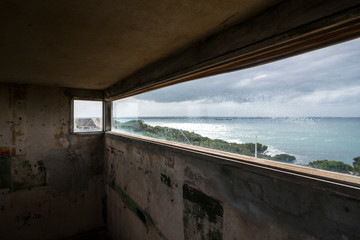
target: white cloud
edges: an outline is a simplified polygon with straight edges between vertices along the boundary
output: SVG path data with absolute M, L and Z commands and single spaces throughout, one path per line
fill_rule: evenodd
M 78 100 L 74 100 L 74 117 L 77 118 L 85 118 L 98 117 L 102 117 L 102 101 L 92 101 Z
M 121 110 L 124 115 L 158 116 L 270 116 L 360 116 L 360 67 L 359 63 L 360 55 L 360 39 L 338 45 L 253 68 L 184 83 L 136 96 L 123 101 L 124 105 Z M 133 105 L 125 105 L 127 101 L 133 101 Z
M 315 91 L 309 94 L 298 97 L 291 100 L 291 102 L 300 102 L 304 104 L 329 104 L 340 105 L 344 104 L 357 102 L 358 99 L 359 101 L 360 93 L 360 85 L 358 86 L 344 87 L 339 89 Z

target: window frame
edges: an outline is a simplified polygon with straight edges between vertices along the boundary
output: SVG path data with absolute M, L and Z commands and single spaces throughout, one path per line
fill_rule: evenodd
M 89 99 L 90 98 L 73 97 L 71 100 L 71 104 L 70 119 L 71 123 L 70 126 L 70 130 L 71 134 L 78 135 L 84 135 L 99 134 L 103 134 L 105 131 L 105 116 L 106 118 L 105 109 L 105 103 L 104 99 L 93 98 Z M 102 104 L 102 129 L 98 131 L 75 131 L 74 120 L 75 122 L 74 113 L 75 109 L 74 108 L 74 101 L 77 101 L 75 100 L 86 101 L 94 101 L 101 102 Z
M 159 76 L 154 79 L 149 79 L 138 85 L 133 85 L 132 89 L 123 90 L 117 85 L 105 90 L 105 101 L 109 102 L 125 98 L 182 82 L 213 76 L 219 74 L 253 67 L 329 46 L 360 37 L 360 18 L 350 10 L 349 12 L 341 13 L 311 23 L 270 38 L 249 45 L 245 47 L 213 58 L 198 65 L 192 66 L 165 76 Z M 218 151 L 219 150 L 208 149 L 141 136 L 125 133 L 111 131 L 111 126 L 106 129 L 105 135 L 110 138 L 123 139 L 127 142 L 138 141 L 171 149 L 186 155 L 191 155 L 211 161 L 220 161 L 226 165 L 230 165 L 267 176 L 310 186 L 318 189 L 341 193 L 344 195 L 360 199 L 360 177 L 317 169 L 283 163 Z M 107 122 L 111 122 L 112 112 L 110 118 Z
M 188 151 L 192 153 L 214 157 L 222 160 L 226 159 L 230 161 L 259 167 L 283 172 L 287 172 L 294 176 L 302 176 L 308 179 L 310 178 L 342 185 L 347 185 L 360 190 L 360 176 L 358 176 L 331 171 L 314 168 L 277 161 L 260 158 L 258 158 L 224 151 L 192 145 L 173 141 L 169 141 L 156 138 L 129 133 L 110 129 L 107 133 L 111 135 L 119 136 L 130 139 L 135 139 L 140 141 L 168 147 L 180 149 L 184 152 Z M 111 121 L 112 123 L 113 115 L 113 111 L 111 111 Z

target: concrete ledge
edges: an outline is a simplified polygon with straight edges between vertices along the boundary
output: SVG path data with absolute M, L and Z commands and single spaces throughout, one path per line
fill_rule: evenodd
M 209 149 L 161 140 L 145 137 L 122 133 L 112 132 L 106 132 L 106 137 L 136 144 L 145 145 L 141 147 L 160 148 L 165 148 L 180 154 L 198 158 L 232 167 L 239 168 L 243 170 L 283 180 L 291 182 L 326 191 L 335 192 L 345 196 L 357 199 L 360 199 L 360 177 L 326 171 L 294 165 L 267 160 L 240 155 Z

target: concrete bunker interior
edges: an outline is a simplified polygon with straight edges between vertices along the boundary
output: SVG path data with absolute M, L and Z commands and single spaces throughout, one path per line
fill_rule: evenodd
M 0 2 L 1 30 L 0 113 L 0 239 L 360 239 L 360 184 L 344 182 L 236 161 L 167 144 L 111 133 L 109 116 L 111 100 L 172 84 L 235 69 L 243 69 L 360 36 L 360 4 L 355 0 L 253 1 L 94 1 L 9 1 Z M 72 133 L 72 99 L 103 100 L 105 131 L 96 133 Z

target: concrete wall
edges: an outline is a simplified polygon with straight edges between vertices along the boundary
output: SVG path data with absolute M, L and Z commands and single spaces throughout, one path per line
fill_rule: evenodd
M 217 158 L 175 149 L 165 146 L 111 134 L 75 135 L 69 133 L 70 99 L 64 93 L 64 89 L 33 86 L 3 84 L 0 89 L 0 168 L 0 239 L 59 239 L 103 226 L 106 218 L 108 230 L 114 239 L 285 239 L 360 239 L 360 209 L 359 190 L 354 188 L 351 196 L 332 191 L 305 184 L 260 173 L 256 169 Z M 105 155 L 105 182 L 102 176 Z
M 106 191 L 108 207 L 108 227 L 113 239 L 203 239 L 222 239 L 226 240 L 249 239 L 360 239 L 360 199 L 316 187 L 316 183 L 306 184 L 266 175 L 255 171 L 256 167 L 246 167 L 242 164 L 231 162 L 214 157 L 184 151 L 157 144 L 144 142 L 139 140 L 112 134 L 106 134 L 105 143 L 105 153 Z M 358 188 L 353 194 L 359 196 Z
M 2 84 L 0 90 L 0 239 L 58 239 L 103 226 L 103 158 L 103 135 L 88 135 L 84 136 L 69 134 L 70 100 L 64 93 L 64 89 L 21 85 Z

